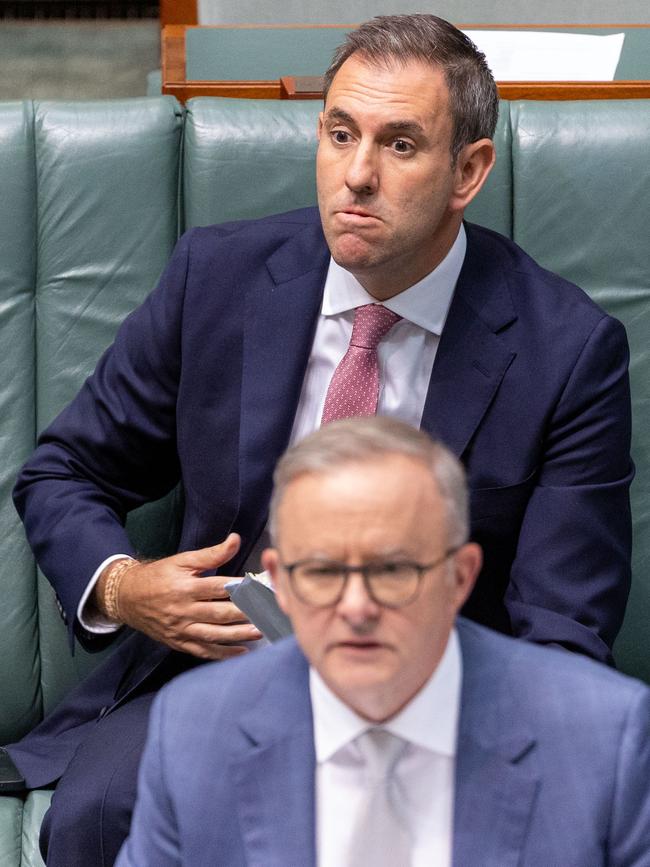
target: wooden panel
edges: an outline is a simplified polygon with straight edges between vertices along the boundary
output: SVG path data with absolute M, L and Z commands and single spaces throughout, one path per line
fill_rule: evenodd
M 185 84 L 185 27 L 178 25 L 169 25 L 164 27 L 162 32 L 161 53 L 163 93 L 168 93 L 166 86 L 170 84 Z
M 309 76 L 309 81 L 288 75 L 279 80 L 271 81 L 187 81 L 186 73 L 185 25 L 172 25 L 162 28 L 162 93 L 175 95 L 182 103 L 195 96 L 218 96 L 244 98 L 293 99 L 322 99 L 322 91 L 313 89 L 315 78 Z M 576 82 L 522 82 L 497 82 L 500 97 L 504 99 L 561 100 L 650 98 L 650 81 Z M 571 28 L 566 25 L 491 25 L 485 29 L 545 29 L 556 27 L 567 30 Z M 593 30 L 614 28 L 619 25 L 597 25 Z M 486 25 L 460 25 L 467 29 L 485 27 Z
M 175 24 L 198 25 L 198 17 L 197 0 L 160 0 L 160 21 L 162 27 Z
M 650 81 L 587 82 L 509 82 L 497 83 L 500 98 L 508 100 L 566 100 L 650 98 Z
M 282 89 L 280 82 L 260 81 L 199 82 L 193 81 L 184 83 L 170 83 L 163 86 L 163 93 L 173 95 L 182 103 L 189 99 L 201 96 L 261 99 L 304 98 L 306 97 L 289 97 Z
M 323 93 L 323 83 L 322 76 L 285 76 L 280 79 L 282 94 L 282 98 L 291 99 L 322 99 Z

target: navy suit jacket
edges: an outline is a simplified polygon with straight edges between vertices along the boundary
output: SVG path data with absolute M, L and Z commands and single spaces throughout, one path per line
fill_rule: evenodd
M 40 565 L 53 584 L 72 633 L 91 649 L 102 643 L 79 628 L 75 611 L 91 574 L 109 554 L 135 553 L 123 527 L 126 512 L 167 492 L 182 480 L 185 498 L 181 550 L 214 544 L 233 530 L 242 534 L 242 551 L 220 572 L 237 575 L 265 524 L 274 464 L 288 443 L 320 307 L 329 256 L 316 209 L 307 209 L 260 220 L 194 229 L 181 239 L 157 289 L 126 320 L 81 392 L 40 437 L 38 448 L 19 476 L 14 497 Z M 624 329 L 576 287 L 540 268 L 511 241 L 489 230 L 467 224 L 468 250 L 437 352 L 421 426 L 444 441 L 466 464 L 471 491 L 472 535 L 485 549 L 485 565 L 464 614 L 500 631 L 543 643 L 560 643 L 605 661 L 622 620 L 629 584 L 630 537 L 629 484 L 632 478 L 627 344 Z M 142 635 L 133 634 L 68 702 L 64 714 L 47 720 L 36 736 L 57 735 L 57 764 L 63 769 L 83 730 L 82 722 L 124 700 L 170 651 Z M 28 778 L 45 782 L 25 757 L 20 764 Z
M 650 866 L 650 689 L 588 660 L 556 650 L 513 641 L 462 619 L 458 625 L 463 663 L 463 676 L 455 784 L 453 860 L 455 867 L 587 867 Z M 307 662 L 292 638 L 257 654 L 183 675 L 163 690 L 154 703 L 139 780 L 138 797 L 130 837 L 121 851 L 116 867 L 199 867 L 220 864 L 230 867 L 315 867 L 315 758 Z

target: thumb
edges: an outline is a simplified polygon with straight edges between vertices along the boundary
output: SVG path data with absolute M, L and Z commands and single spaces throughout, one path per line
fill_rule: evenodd
M 176 556 L 178 565 L 199 572 L 210 570 L 218 567 L 229 561 L 239 550 L 241 542 L 240 536 L 236 533 L 230 533 L 224 541 L 216 545 L 197 550 L 184 552 Z

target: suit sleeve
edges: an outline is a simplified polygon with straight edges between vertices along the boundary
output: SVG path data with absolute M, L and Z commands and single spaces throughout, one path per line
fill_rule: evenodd
M 139 770 L 137 797 L 129 835 L 121 849 L 116 862 L 116 867 L 180 867 L 182 862 L 179 843 L 178 828 L 167 779 L 167 758 L 165 750 L 171 745 L 164 740 L 163 709 L 164 692 L 155 699 L 151 712 L 147 740 Z
M 36 450 L 21 471 L 14 490 L 14 502 L 24 522 L 28 539 L 43 571 L 53 585 L 71 631 L 74 627 L 83 644 L 93 645 L 76 620 L 77 606 L 92 574 L 101 562 L 114 553 L 136 554 L 123 528 L 127 512 L 170 491 L 180 478 L 177 454 L 175 408 L 180 372 L 183 307 L 191 236 L 181 239 L 155 291 L 123 323 L 112 346 L 102 356 L 96 368 L 73 401 L 40 436 Z
M 623 726 L 618 752 L 618 758 L 612 804 L 611 823 L 609 835 L 609 857 L 607 863 L 611 867 L 650 867 L 650 691 L 640 687 Z
M 634 472 L 630 457 L 631 417 L 628 371 L 629 354 L 623 325 L 604 315 L 587 338 L 548 424 L 539 474 L 525 511 L 505 601 L 514 634 L 538 643 L 556 643 L 611 664 L 611 649 L 622 622 L 630 584 L 631 532 L 629 488 Z

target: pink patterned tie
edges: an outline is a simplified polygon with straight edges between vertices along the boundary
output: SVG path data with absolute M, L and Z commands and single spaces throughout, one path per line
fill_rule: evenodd
M 382 305 L 376 304 L 369 304 L 358 307 L 355 312 L 352 334 L 347 352 L 337 367 L 332 377 L 326 397 L 321 421 L 321 425 L 338 419 L 356 416 L 370 416 L 376 413 L 379 389 L 379 377 L 377 353 L 377 346 L 381 340 L 402 317 Z

